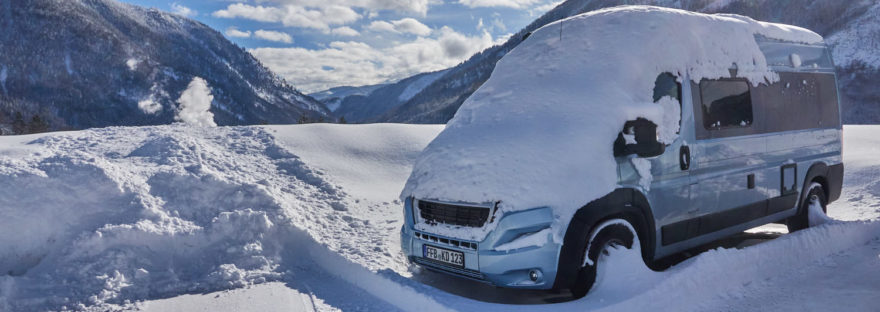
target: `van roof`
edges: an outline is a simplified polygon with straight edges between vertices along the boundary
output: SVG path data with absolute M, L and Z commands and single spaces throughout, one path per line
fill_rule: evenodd
M 680 10 L 646 6 L 624 6 L 580 14 L 542 27 L 498 62 L 490 78 L 466 100 L 444 130 L 427 147 L 419 158 L 401 196 L 476 203 L 501 201 L 500 209 L 507 212 L 543 206 L 551 206 L 561 222 L 567 222 L 577 209 L 617 188 L 617 167 L 611 146 L 626 121 L 642 117 L 654 121 L 660 131 L 679 130 L 678 103 L 669 97 L 653 102 L 654 81 L 661 73 L 671 73 L 682 79 L 700 80 L 729 77 L 731 65 L 736 65 L 738 77 L 745 78 L 755 85 L 779 80 L 779 76 L 762 49 L 769 51 L 773 44 L 798 44 L 805 47 L 822 46 L 822 36 L 800 27 L 756 21 L 747 17 L 725 14 L 708 15 Z M 781 52 L 774 54 L 770 61 L 776 61 Z

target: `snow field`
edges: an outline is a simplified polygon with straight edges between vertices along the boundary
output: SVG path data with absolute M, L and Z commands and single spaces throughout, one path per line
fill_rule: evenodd
M 294 310 L 447 311 L 580 311 L 584 310 L 629 311 L 651 306 L 663 310 L 737 310 L 766 306 L 785 307 L 778 302 L 813 302 L 822 307 L 868 307 L 879 303 L 871 281 L 879 281 L 880 222 L 836 221 L 743 249 L 714 249 L 661 272 L 649 271 L 635 251 L 615 250 L 602 262 L 598 287 L 583 300 L 539 305 L 493 304 L 484 300 L 498 297 L 496 289 L 453 278 L 443 288 L 420 272 L 415 280 L 399 251 L 400 204 L 394 202 L 419 151 L 444 127 L 440 126 L 387 125 L 298 125 L 294 126 L 194 128 L 181 126 L 112 128 L 34 136 L 0 137 L 0 232 L 0 262 L 0 311 L 80 310 L 101 311 L 122 309 L 156 311 L 187 311 L 214 306 L 221 311 L 259 311 L 266 299 Z M 830 217 L 847 220 L 876 218 L 879 195 L 876 127 L 848 127 L 844 130 L 846 171 L 844 196 L 829 208 Z M 835 296 L 815 295 L 827 278 Z M 464 298 L 436 288 L 473 289 Z M 510 302 L 522 301 L 523 292 L 510 292 Z M 859 272 L 849 272 L 840 265 L 849 263 Z M 234 292 L 196 295 L 231 288 Z

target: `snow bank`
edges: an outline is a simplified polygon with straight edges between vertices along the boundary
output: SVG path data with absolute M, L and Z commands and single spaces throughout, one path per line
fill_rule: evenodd
M 617 173 L 612 149 L 613 143 L 625 122 L 641 117 L 656 121 L 666 141 L 672 131 L 664 128 L 664 105 L 653 102 L 653 86 L 658 75 L 667 71 L 696 81 L 730 76 L 730 67 L 735 65 L 740 76 L 756 84 L 778 80 L 778 75 L 770 70 L 755 40 L 755 35 L 790 41 L 815 43 L 823 40 L 818 34 L 797 27 L 759 22 L 746 17 L 731 15 L 707 15 L 679 10 L 640 6 L 625 6 L 586 13 L 544 26 L 499 61 L 490 79 L 464 103 L 442 133 L 428 146 L 417 162 L 401 196 L 478 203 L 501 201 L 500 213 L 542 206 L 553 207 L 559 224 L 566 224 L 576 209 L 612 191 L 617 185 Z M 560 239 L 565 227 L 557 226 L 556 240 Z M 480 239 L 462 231 L 460 238 Z
M 717 249 L 706 252 L 665 272 L 647 272 L 641 277 L 653 281 L 651 287 L 644 292 L 633 296 L 628 296 L 626 301 L 610 306 L 609 311 L 626 311 L 637 310 L 647 302 L 671 311 L 694 310 L 712 310 L 715 305 L 719 306 L 728 298 L 737 297 L 744 287 L 775 277 L 796 274 L 803 268 L 842 252 L 864 245 L 880 236 L 880 222 L 841 222 L 837 221 L 807 230 L 786 235 L 773 241 L 739 250 L 735 249 Z M 672 289 L 677 293 L 688 296 L 688 300 L 683 300 L 677 296 L 669 296 Z
M 206 128 L 177 125 L 135 128 L 109 128 L 48 135 L 0 137 L 0 226 L 0 310 L 101 309 L 130 301 L 233 288 L 278 280 L 297 279 L 288 272 L 301 267 L 319 269 L 326 264 L 348 273 L 340 278 L 353 284 L 382 283 L 383 278 L 369 271 L 390 268 L 405 271 L 405 260 L 393 253 L 399 242 L 388 238 L 400 228 L 400 206 L 392 203 L 377 206 L 353 199 L 321 171 L 308 165 L 279 142 L 271 132 L 281 132 L 290 139 L 300 126 L 274 127 L 270 131 L 258 127 Z M 416 153 L 436 131 L 427 127 L 421 144 L 397 146 L 399 154 L 411 164 Z M 400 309 L 412 308 L 412 301 L 425 305 L 431 300 L 423 297 L 387 302 Z M 300 146 L 317 146 L 316 138 L 300 137 Z M 383 141 L 382 129 L 373 129 L 374 143 Z M 338 126 L 341 133 L 357 133 L 359 128 Z M 385 132 L 402 133 L 402 129 L 384 125 Z M 343 143 L 324 142 L 330 150 Z M 394 211 L 369 214 L 368 209 Z M 406 294 L 406 287 L 398 286 L 395 291 Z M 401 186 L 405 173 L 396 178 Z M 388 194 L 392 200 L 397 191 Z

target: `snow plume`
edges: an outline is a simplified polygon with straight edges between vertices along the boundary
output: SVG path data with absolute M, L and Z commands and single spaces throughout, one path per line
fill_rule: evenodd
M 213 97 L 206 81 L 199 77 L 194 77 L 186 89 L 178 99 L 179 107 L 175 120 L 176 121 L 191 125 L 207 127 L 213 127 L 217 126 L 213 119 L 213 114 L 209 111 Z
M 159 103 L 157 103 L 152 97 L 147 99 L 139 101 L 138 104 L 138 108 L 143 112 L 146 114 L 153 114 L 157 113 L 162 109 L 162 105 Z

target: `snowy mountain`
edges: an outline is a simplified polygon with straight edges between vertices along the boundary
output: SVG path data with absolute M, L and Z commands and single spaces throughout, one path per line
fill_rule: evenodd
M 375 85 L 370 85 L 355 87 L 347 86 L 337 87 L 322 91 L 309 94 L 313 98 L 325 104 L 330 111 L 334 111 L 338 110 L 344 100 L 351 96 L 361 96 L 365 97 L 370 95 L 373 91 L 386 85 L 387 84 L 379 84 Z
M 329 107 L 338 105 L 337 109 L 333 109 L 335 117 L 344 117 L 347 122 L 377 122 L 377 117 L 405 103 L 434 82 L 444 76 L 447 70 L 419 74 L 406 78 L 395 83 L 360 87 L 340 87 L 312 94 Z M 325 94 L 335 94 L 331 97 Z
M 0 121 L 8 129 L 18 118 L 30 123 L 35 117 L 47 122 L 50 129 L 73 129 L 119 125 L 151 125 L 172 123 L 178 107 L 177 100 L 194 77 L 204 78 L 214 99 L 210 109 L 218 125 L 235 125 L 269 123 L 294 123 L 304 114 L 309 120 L 327 116 L 329 112 L 323 104 L 299 92 L 268 70 L 246 51 L 225 39 L 220 33 L 203 24 L 178 15 L 121 3 L 114 0 L 91 0 L 69 1 L 34 0 L 30 1 L 3 1 L 0 7 Z
M 749 16 L 762 21 L 777 22 L 805 27 L 824 36 L 831 47 L 839 70 L 841 95 L 844 121 L 848 123 L 880 123 L 880 89 L 876 88 L 880 81 L 880 59 L 877 52 L 880 48 L 880 4 L 876 1 L 799 0 L 788 1 L 709 0 L 570 0 L 562 3 L 514 35 L 504 44 L 487 49 L 473 56 L 465 62 L 448 70 L 448 72 L 407 101 L 379 116 L 365 120 L 414 123 L 445 123 L 452 117 L 464 100 L 488 79 L 497 61 L 521 42 L 524 35 L 551 22 L 581 13 L 607 7 L 625 4 L 645 4 L 678 8 L 708 13 L 731 13 Z M 389 102 L 394 98 L 385 97 Z

